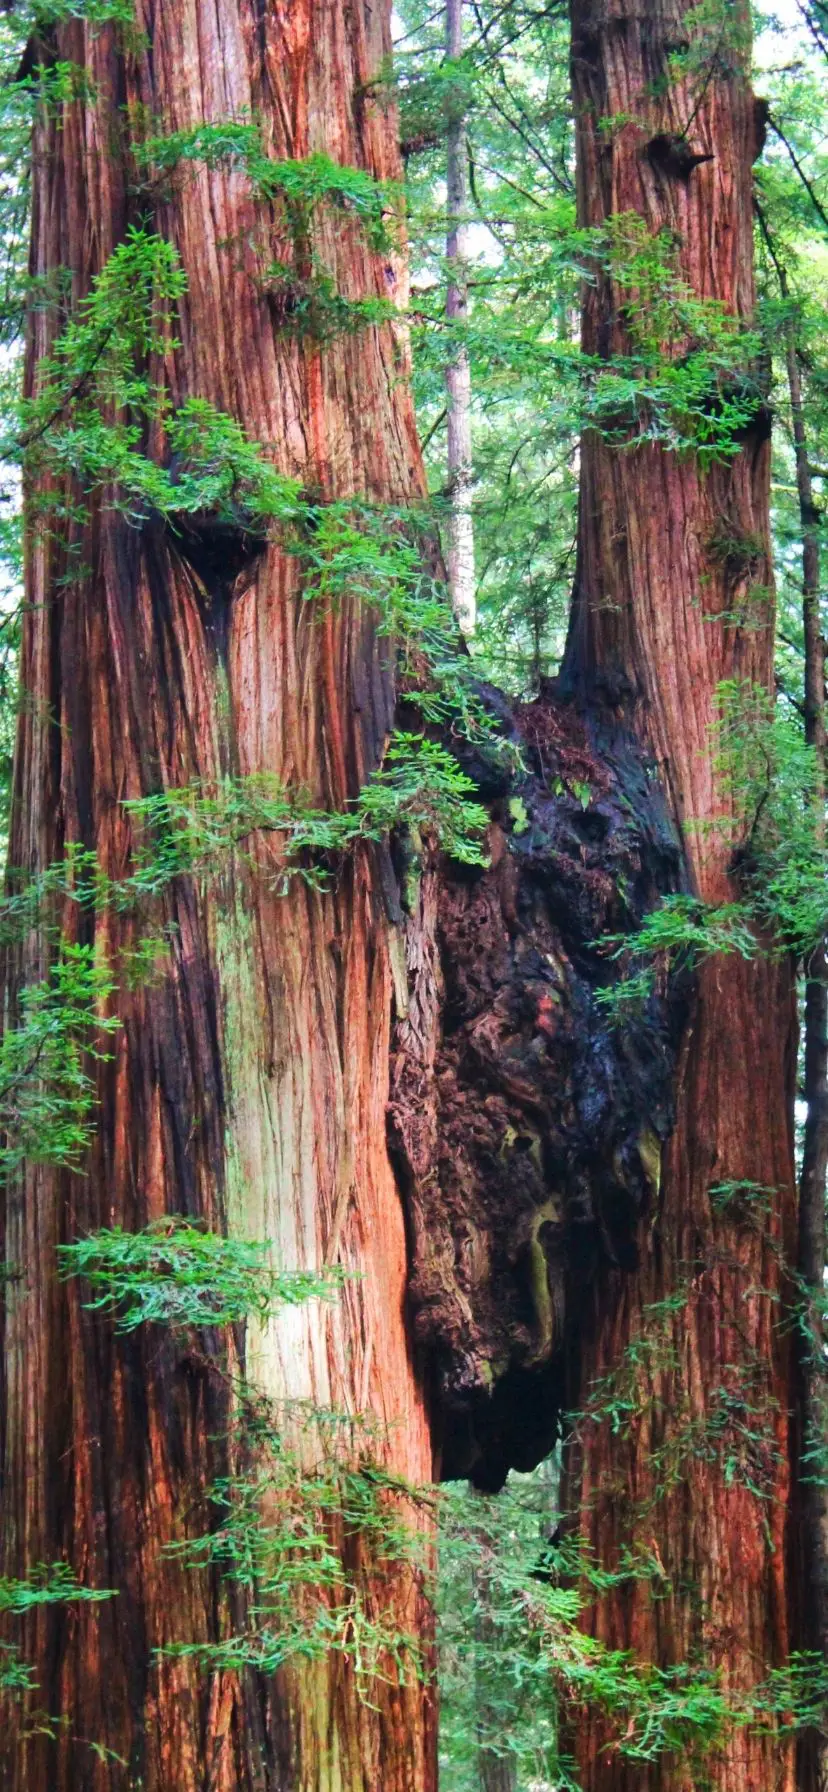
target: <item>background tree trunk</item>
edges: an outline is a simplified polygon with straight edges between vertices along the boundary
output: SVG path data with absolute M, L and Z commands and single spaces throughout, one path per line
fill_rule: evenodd
M 449 509 L 447 528 L 447 575 L 452 606 L 460 628 L 466 636 L 474 632 L 476 616 L 474 541 L 471 492 L 472 467 L 470 363 L 465 347 L 459 347 L 446 368 L 447 414 L 447 464 Z M 449 280 L 446 303 L 446 315 L 449 322 L 462 323 L 467 319 L 466 219 L 467 207 L 467 147 L 465 119 L 454 98 L 447 138 L 446 184 L 448 228 L 446 246 Z M 446 0 L 446 51 L 448 58 L 460 58 L 463 48 L 463 0 Z
M 409 1790 L 433 1784 L 430 1696 L 420 1687 L 382 1686 L 375 1711 L 360 1706 L 351 1667 L 336 1656 L 276 1689 L 222 1673 L 203 1683 L 191 1663 L 154 1657 L 159 1644 L 215 1638 L 226 1621 L 215 1584 L 165 1555 L 218 1462 L 212 1438 L 227 1417 L 221 1385 L 170 1336 L 120 1338 L 81 1308 L 77 1284 L 55 1285 L 55 1245 L 104 1224 L 135 1229 L 167 1211 L 197 1215 L 232 1234 L 273 1239 L 275 1261 L 294 1267 L 340 1262 L 361 1271 L 334 1308 L 312 1304 L 248 1333 L 247 1368 L 263 1391 L 374 1414 L 387 1464 L 416 1482 L 430 1478 L 430 1444 L 403 1323 L 405 1248 L 402 1210 L 384 1144 L 392 984 L 379 852 L 359 850 L 324 893 L 297 882 L 277 895 L 278 842 L 260 834 L 204 888 L 185 878 L 171 887 L 162 918 L 176 927 L 163 973 L 146 989 L 117 997 L 121 1025 L 112 1062 L 99 1067 L 97 1133 L 83 1176 L 32 1167 L 5 1191 L 5 1260 L 16 1268 L 3 1321 L 3 1539 L 10 1572 L 66 1556 L 84 1583 L 119 1589 L 108 1604 L 36 1612 L 21 1639 L 38 1672 L 37 1709 L 60 1719 L 54 1733 L 13 1715 L 0 1743 L 8 1792 L 233 1791 L 237 1788 Z M 165 6 L 138 0 L 137 37 L 69 21 L 43 49 L 84 68 L 96 98 L 60 106 L 38 128 L 34 157 L 31 271 L 40 278 L 69 267 L 75 303 L 139 216 L 175 245 L 188 278 L 177 345 L 153 370 L 177 404 L 195 394 L 213 402 L 323 500 L 356 493 L 404 504 L 423 491 L 402 333 L 391 323 L 319 345 L 281 332 L 260 276 L 291 250 L 278 204 L 259 204 L 239 167 L 186 162 L 153 187 L 135 173 L 127 126 L 176 132 L 212 121 L 259 119 L 268 155 L 300 159 L 317 150 L 380 178 L 399 175 L 394 122 L 367 90 L 389 48 L 389 5 L 312 0 L 186 0 Z M 325 613 L 302 598 L 300 562 L 272 544 L 239 564 L 200 570 L 181 539 L 158 523 L 132 527 L 96 493 L 86 527 L 67 530 L 87 569 L 64 584 L 68 548 L 54 537 L 31 537 L 10 862 L 35 874 L 81 841 L 114 878 L 128 870 L 133 832 L 120 800 L 189 782 L 266 771 L 338 808 L 378 763 L 394 712 L 391 650 L 358 600 Z M 357 216 L 322 206 L 314 225 L 320 256 L 345 295 L 404 298 L 400 258 L 371 252 Z M 57 329 L 53 312 L 34 311 L 28 353 L 29 392 Z M 422 1627 L 418 1580 L 406 1571 L 391 1594 L 402 1627 Z M 114 965 L 134 941 L 131 921 L 108 913 L 98 939 Z M 34 947 L 16 974 L 41 973 Z M 65 925 L 85 932 L 93 923 L 68 911 Z
M 828 1167 L 828 953 L 823 939 L 805 963 L 804 1038 L 804 1094 L 806 1113 L 799 1190 L 798 1270 L 802 1281 L 803 1335 L 800 1343 L 801 1413 L 805 1462 L 798 1489 L 798 1506 L 801 1513 L 805 1641 L 810 1648 L 828 1655 L 828 1491 L 821 1468 L 828 1428 L 825 1377 L 826 1171 Z M 815 752 L 814 824 L 817 841 L 824 844 L 826 791 L 825 652 L 820 606 L 820 534 L 808 450 L 794 316 L 786 324 L 786 358 L 802 540 L 805 739 Z M 824 1727 L 819 1737 L 802 1739 L 804 1784 L 812 1774 L 819 1792 L 828 1792 L 828 1736 Z M 782 298 L 790 296 L 785 269 L 776 261 Z
M 790 1346 L 779 1320 L 779 1302 L 796 1242 L 791 1109 L 796 1040 L 791 967 L 780 959 L 715 957 L 700 968 L 678 1069 L 676 1126 L 663 1154 L 659 1197 L 640 1239 L 636 1273 L 604 1272 L 578 1331 L 579 1384 L 573 1395 L 586 1408 L 594 1378 L 612 1374 L 632 1349 L 637 1363 L 632 1421 L 618 1435 L 606 1418 L 586 1419 L 570 1449 L 569 1496 L 588 1544 L 609 1567 L 629 1548 L 648 1554 L 659 1584 L 636 1578 L 594 1604 L 594 1634 L 662 1665 L 697 1662 L 720 1671 L 726 1691 L 749 1688 L 786 1657 L 790 1643 L 785 1518 L 789 1479 Z M 767 419 L 760 408 L 737 456 L 702 470 L 697 459 L 654 445 L 617 449 L 591 431 L 583 438 L 575 604 L 563 674 L 563 686 L 628 718 L 656 761 L 684 842 L 690 887 L 709 903 L 730 902 L 739 895 L 732 862 L 731 798 L 718 774 L 712 737 L 720 680 L 738 680 L 772 690 L 773 608 L 769 587 Z M 747 76 L 746 15 L 734 8 L 729 38 L 704 43 L 676 0 L 592 0 L 573 8 L 572 70 L 577 133 L 579 221 L 586 227 L 634 211 L 652 235 L 667 229 L 680 246 L 681 271 L 696 293 L 749 320 L 753 309 L 751 163 L 756 152 L 755 107 Z M 605 1730 L 586 1714 L 575 1747 L 587 1792 L 689 1791 L 697 1782 L 691 1765 L 669 1757 L 650 1767 L 603 1752 Z M 778 1738 L 735 1731 L 706 1764 L 706 1783 L 722 1792 L 793 1786 L 793 1752 Z M 629 350 L 623 294 L 604 276 L 584 291 L 583 348 L 600 357 Z M 713 1196 L 711 1190 L 742 1182 L 771 1191 L 767 1204 Z M 678 79 L 672 58 L 688 47 L 691 72 Z M 726 557 L 715 545 L 725 535 L 744 549 Z

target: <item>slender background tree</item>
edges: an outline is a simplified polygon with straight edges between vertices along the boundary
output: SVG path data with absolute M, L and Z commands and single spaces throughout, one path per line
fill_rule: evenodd
M 471 511 L 472 452 L 470 371 L 468 353 L 462 345 L 455 351 L 446 369 L 447 411 L 448 536 L 447 569 L 452 606 L 464 633 L 473 633 L 476 607 L 473 521 Z M 464 120 L 456 99 L 446 139 L 446 175 L 448 230 L 446 249 L 449 276 L 445 313 L 449 322 L 465 320 L 467 313 L 466 291 L 467 187 L 466 161 L 468 153 Z M 463 47 L 463 0 L 446 0 L 446 52 L 448 59 L 459 60 Z

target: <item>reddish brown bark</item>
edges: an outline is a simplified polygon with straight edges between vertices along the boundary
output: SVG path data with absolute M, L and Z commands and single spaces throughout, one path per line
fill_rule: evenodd
M 136 1228 L 168 1210 L 203 1216 L 216 1227 L 273 1240 L 276 1259 L 291 1267 L 338 1260 L 361 1271 L 335 1309 L 310 1308 L 248 1341 L 248 1366 L 262 1388 L 374 1413 L 385 1460 L 414 1482 L 430 1476 L 430 1445 L 403 1324 L 405 1249 L 402 1213 L 384 1142 L 391 990 L 387 917 L 377 855 L 359 851 L 324 894 L 298 883 L 277 895 L 278 842 L 248 841 L 253 863 L 222 866 L 202 888 L 182 879 L 157 917 L 177 926 L 160 978 L 138 993 L 121 992 L 114 1060 L 99 1070 L 97 1136 L 82 1177 L 32 1167 L 6 1191 L 5 1253 L 17 1272 L 4 1320 L 3 1561 L 13 1574 L 65 1555 L 85 1584 L 119 1589 L 110 1603 L 36 1614 L 18 1634 L 38 1673 L 37 1708 L 59 1719 L 54 1740 L 13 1712 L 2 1728 L 3 1782 L 12 1792 L 269 1788 L 421 1788 L 432 1784 L 430 1693 L 387 1683 L 372 1710 L 359 1705 L 352 1670 L 336 1657 L 286 1688 L 199 1675 L 190 1663 L 159 1662 L 152 1651 L 165 1641 L 211 1639 L 229 1619 L 214 1584 L 163 1554 L 222 1455 L 209 1441 L 227 1422 L 221 1383 L 171 1336 L 120 1340 L 81 1308 L 77 1285 L 56 1286 L 55 1245 L 104 1223 Z M 176 403 L 198 394 L 234 416 L 280 467 L 326 498 L 356 493 L 404 504 L 422 491 L 403 337 L 389 324 L 319 346 L 283 333 L 258 276 L 289 248 L 280 206 L 257 203 L 243 170 L 187 164 L 150 189 L 140 182 L 128 148 L 126 121 L 154 120 L 164 131 L 257 116 L 269 156 L 300 158 L 317 149 L 381 178 L 398 174 L 394 121 L 366 91 L 389 47 L 388 6 L 321 0 L 193 0 L 167 5 L 138 0 L 136 40 L 69 22 L 49 47 L 88 72 L 96 99 L 63 107 L 38 128 L 34 157 L 32 273 L 69 267 L 76 302 L 139 214 L 176 247 L 188 279 L 177 346 L 155 370 Z M 336 808 L 378 763 L 394 705 L 388 647 L 357 600 L 324 617 L 302 598 L 299 562 L 273 544 L 217 578 L 162 525 L 131 526 L 96 493 L 80 544 L 88 572 L 61 584 L 68 553 L 56 539 L 31 538 L 11 862 L 35 873 L 81 840 L 116 878 L 129 868 L 132 833 L 120 800 L 189 781 L 266 770 Z M 400 295 L 400 260 L 371 253 L 358 218 L 329 205 L 314 222 L 321 257 L 349 296 Z M 43 310 L 30 324 L 29 389 L 57 325 Z M 402 1626 L 422 1625 L 418 1587 L 406 1573 L 392 1595 Z M 133 923 L 109 914 L 98 928 L 116 970 Z
M 649 1552 L 664 1578 L 655 1591 L 642 1580 L 599 1602 L 592 1615 L 596 1635 L 663 1665 L 691 1660 L 720 1670 L 726 1689 L 749 1689 L 786 1656 L 790 1642 L 784 1525 L 789 1479 L 790 1346 L 780 1322 L 784 1256 L 791 1260 L 795 1214 L 791 1121 L 795 1026 L 790 966 L 761 956 L 753 963 L 714 957 L 700 971 L 678 1072 L 676 1125 L 663 1157 L 660 1195 L 640 1236 L 636 1275 L 604 1274 L 579 1333 L 580 1399 L 587 1404 L 593 1378 L 611 1373 L 638 1338 L 647 1337 L 632 1425 L 617 1435 L 609 1422 L 586 1423 L 572 1454 L 571 1491 L 584 1533 L 602 1561 L 612 1563 L 630 1544 Z M 655 755 L 684 844 L 692 888 L 710 902 L 737 898 L 729 796 L 717 771 L 712 736 L 718 682 L 736 679 L 772 688 L 773 625 L 768 538 L 767 422 L 759 408 L 736 456 L 703 472 L 695 456 L 658 447 L 612 447 L 592 433 L 583 438 L 578 575 L 564 680 L 587 701 L 598 696 L 616 706 Z M 580 222 L 596 226 L 612 214 L 634 211 L 652 232 L 674 232 L 683 273 L 695 292 L 747 320 L 753 309 L 751 175 L 756 123 L 744 44 L 711 42 L 695 73 L 678 79 L 669 58 L 698 38 L 699 27 L 674 0 L 593 0 L 574 9 L 572 55 Z M 588 1792 L 654 1787 L 684 1792 L 697 1783 L 692 1767 L 674 1757 L 648 1768 L 603 1751 L 602 1726 L 587 1716 L 576 1737 L 579 1762 Z M 787 1743 L 741 1731 L 706 1763 L 706 1784 L 734 1792 L 793 1786 L 793 1757 Z M 607 279 L 585 294 L 583 345 L 591 353 L 625 352 L 627 341 L 620 295 Z M 771 1189 L 768 1209 L 711 1197 L 712 1187 L 743 1180 Z M 722 530 L 747 547 L 739 564 L 714 549 Z M 679 1297 L 657 1317 L 652 1305 Z

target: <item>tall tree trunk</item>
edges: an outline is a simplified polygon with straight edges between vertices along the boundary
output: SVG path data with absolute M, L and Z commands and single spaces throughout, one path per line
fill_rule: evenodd
M 3 1784 L 12 1792 L 233 1791 L 237 1788 L 418 1789 L 433 1784 L 430 1695 L 391 1676 L 365 1708 L 351 1667 L 335 1656 L 276 1687 L 225 1672 L 204 1683 L 191 1661 L 155 1655 L 161 1644 L 215 1639 L 224 1621 L 215 1584 L 167 1554 L 218 1460 L 213 1438 L 226 1416 L 220 1381 L 171 1336 L 122 1338 L 82 1308 L 77 1284 L 56 1285 L 55 1246 L 104 1224 L 134 1229 L 167 1212 L 187 1212 L 235 1235 L 273 1239 L 276 1261 L 295 1267 L 340 1262 L 360 1272 L 335 1307 L 310 1305 L 248 1336 L 248 1369 L 263 1392 L 373 1413 L 386 1463 L 416 1483 L 430 1477 L 429 1436 L 404 1328 L 404 1220 L 384 1141 L 392 981 L 381 853 L 360 849 L 321 892 L 298 881 L 278 894 L 279 842 L 261 833 L 202 886 L 185 878 L 170 887 L 162 917 L 176 928 L 161 974 L 141 991 L 117 995 L 121 1025 L 112 1061 L 97 1069 L 97 1134 L 81 1176 L 32 1165 L 5 1189 L 5 1258 L 14 1268 L 3 1328 L 3 1544 L 10 1572 L 65 1557 L 85 1584 L 118 1589 L 110 1602 L 33 1613 L 19 1634 L 39 1680 L 37 1695 L 2 1727 Z M 250 438 L 323 500 L 355 494 L 403 505 L 423 490 L 401 331 L 390 322 L 320 345 L 283 331 L 262 271 L 292 252 L 280 202 L 260 203 L 239 166 L 186 162 L 154 185 L 136 172 L 128 128 L 186 131 L 205 122 L 258 119 L 268 156 L 300 159 L 317 150 L 379 178 L 399 175 L 393 118 L 370 97 L 370 81 L 390 50 L 389 5 L 311 0 L 183 0 L 181 5 L 137 0 L 137 35 L 67 21 L 42 52 L 81 65 L 93 97 L 56 107 L 39 124 L 33 158 L 32 274 L 43 280 L 68 267 L 75 304 L 139 217 L 175 246 L 188 279 L 177 342 L 151 369 L 177 404 L 197 394 L 238 419 Z M 159 523 L 130 523 L 96 492 L 85 523 L 31 539 L 10 862 L 35 874 L 81 841 L 114 878 L 128 870 L 134 834 L 121 800 L 195 781 L 266 771 L 334 809 L 355 793 L 380 758 L 394 712 L 390 648 L 357 598 L 323 614 L 302 596 L 300 560 L 271 543 L 223 563 Z M 373 252 L 354 212 L 323 204 L 313 222 L 318 253 L 345 295 L 400 298 L 404 274 L 398 256 Z M 403 1629 L 422 1626 L 419 1582 L 407 1571 L 385 1588 Z M 26 379 L 32 392 L 57 327 L 50 312 L 33 312 Z M 132 921 L 111 911 L 98 920 L 98 943 L 113 964 L 134 941 Z M 65 925 L 88 938 L 92 921 L 67 909 Z M 25 978 L 41 970 L 34 947 L 17 968 Z
M 828 1488 L 824 1476 L 823 1459 L 828 1437 L 824 1351 L 826 1240 L 826 1173 L 828 1169 L 828 956 L 824 939 L 812 952 L 805 963 L 804 1092 L 806 1111 L 800 1180 L 798 1269 L 802 1284 L 804 1336 L 801 1341 L 801 1411 L 805 1460 L 799 1495 L 801 1508 L 805 1638 L 809 1647 L 828 1656 Z M 802 540 L 805 736 L 815 755 L 816 773 L 813 795 L 816 838 L 824 844 L 826 783 L 825 652 L 820 606 L 819 516 L 815 505 L 807 442 L 795 323 L 792 316 L 786 325 L 786 357 Z M 828 1737 L 824 1732 L 815 1743 L 813 1767 L 819 1792 L 828 1792 Z M 777 264 L 783 299 L 789 296 L 785 269 Z
M 594 1603 L 594 1634 L 658 1664 L 695 1663 L 720 1671 L 725 1691 L 737 1696 L 785 1658 L 790 1645 L 785 1523 L 789 1481 L 790 1349 L 777 1307 L 795 1244 L 792 1100 L 796 1036 L 791 966 L 777 957 L 716 957 L 700 967 L 679 1063 L 676 1124 L 662 1157 L 659 1197 L 639 1240 L 636 1273 L 604 1272 L 578 1329 L 579 1399 L 587 1410 L 593 1380 L 636 1362 L 634 1419 L 621 1433 L 596 1411 L 571 1447 L 569 1496 L 586 1540 L 607 1567 L 631 1547 L 648 1555 L 661 1584 L 636 1579 Z M 563 685 L 627 718 L 656 761 L 683 839 L 690 888 L 709 903 L 738 898 L 733 864 L 732 797 L 719 774 L 713 737 L 720 681 L 736 680 L 772 690 L 773 622 L 768 524 L 769 449 L 766 415 L 759 409 L 736 455 L 708 467 L 654 443 L 627 449 L 588 431 L 582 442 L 579 559 Z M 652 236 L 669 231 L 693 292 L 747 321 L 753 310 L 751 167 L 756 148 L 754 102 L 747 75 L 746 12 L 733 8 L 729 40 L 703 44 L 704 23 L 675 0 L 590 0 L 573 8 L 572 72 L 576 121 L 579 223 L 587 227 L 634 212 Z M 650 1766 L 604 1752 L 605 1731 L 587 1715 L 577 1734 L 577 1755 L 587 1792 L 689 1791 L 697 1783 L 692 1763 L 674 1754 Z M 736 1729 L 705 1764 L 705 1784 L 724 1792 L 793 1786 L 793 1749 L 777 1736 Z M 630 350 L 624 296 L 608 274 L 584 291 L 583 344 L 598 357 Z M 772 1192 L 752 1202 L 748 1184 Z
M 449 500 L 447 574 L 452 606 L 460 628 L 466 636 L 474 631 L 476 616 L 474 564 L 474 529 L 471 501 L 472 456 L 471 427 L 471 379 L 469 357 L 464 346 L 453 353 L 446 370 L 447 412 L 447 464 Z M 449 322 L 463 323 L 467 315 L 466 265 L 467 159 L 466 128 L 463 113 L 453 104 L 447 139 L 446 179 L 448 228 L 445 254 L 450 272 L 445 313 Z M 463 0 L 446 0 L 446 52 L 449 59 L 462 56 Z
M 479 1753 L 480 1792 L 516 1792 L 517 1781 L 515 1764 L 512 1756 L 497 1754 L 483 1745 Z
M 479 1792 L 517 1792 L 517 1762 L 509 1745 L 510 1739 L 508 1725 L 497 1739 L 501 1746 L 493 1747 L 493 1729 L 498 1717 L 490 1702 L 486 1675 L 487 1653 L 498 1644 L 497 1626 L 492 1614 L 492 1581 L 488 1565 L 483 1555 L 475 1571 L 473 1593 L 475 1604 L 475 1700 L 478 1731 L 477 1761 Z

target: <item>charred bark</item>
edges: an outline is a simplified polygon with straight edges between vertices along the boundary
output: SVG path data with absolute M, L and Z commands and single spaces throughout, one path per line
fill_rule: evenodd
M 651 763 L 611 713 L 561 700 L 550 685 L 536 702 L 513 707 L 496 698 L 500 730 L 527 769 L 511 774 L 466 760 L 491 808 L 491 865 L 483 872 L 428 860 L 407 880 L 408 1011 L 397 1020 L 392 1058 L 391 1141 L 409 1217 L 413 1332 L 427 1365 L 441 1471 L 446 1478 L 469 1475 L 480 1488 L 498 1489 L 510 1467 L 534 1467 L 554 1443 L 563 1405 L 568 1310 L 577 1310 L 600 1262 L 635 1266 L 639 1224 L 657 1197 L 662 1149 L 673 1124 L 675 1071 L 685 994 L 662 970 L 640 1013 L 617 1022 L 598 997 L 618 976 L 602 937 L 634 930 L 646 911 L 681 883 L 682 850 Z

